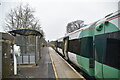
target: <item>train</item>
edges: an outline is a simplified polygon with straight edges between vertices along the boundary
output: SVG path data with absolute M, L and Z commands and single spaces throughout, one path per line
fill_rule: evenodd
M 56 42 L 55 46 L 55 50 L 61 54 L 65 59 L 70 61 L 78 67 L 83 71 L 90 76 L 95 78 L 96 79 L 103 79 L 101 80 L 108 79 L 115 79 L 120 80 L 120 11 L 117 11 L 113 13 L 108 15 L 101 19 L 92 23 L 92 24 L 87 25 L 73 32 L 67 34 L 63 37 L 60 38 L 55 41 Z

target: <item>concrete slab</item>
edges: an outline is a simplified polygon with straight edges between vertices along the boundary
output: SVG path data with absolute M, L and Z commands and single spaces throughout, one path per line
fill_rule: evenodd
M 41 54 L 42 52 L 41 56 L 42 56 L 38 63 L 38 65 L 36 66 L 33 65 L 33 66 L 26 65 L 25 67 L 25 65 L 21 66 L 20 67 L 20 73 L 19 74 L 25 77 L 22 77 L 24 78 L 28 77 L 26 78 L 55 78 L 53 69 L 52 64 L 49 53 L 48 54 L 48 49 L 49 48 L 45 47 L 41 49 L 43 50 L 42 51 Z
M 44 79 L 44 78 L 49 80 L 50 79 L 55 80 L 56 77 L 56 80 L 64 80 L 62 79 L 67 80 L 65 79 L 69 80 L 73 80 L 74 77 L 74 80 L 84 80 L 84 77 L 81 75 L 66 62 L 65 61 L 65 60 L 60 57 L 52 48 L 45 47 L 43 48 L 42 49 L 41 59 L 39 61 L 37 66 L 33 65 L 23 65 L 19 67 L 20 69 L 19 75 L 15 76 L 11 76 L 10 78 L 18 78 L 27 79 L 25 78 L 30 79 L 34 79 L 32 80 L 36 79 L 34 80 L 38 79 L 39 80 Z
M 49 46 L 49 52 L 51 56 L 51 61 L 52 59 L 53 64 L 55 67 L 54 68 L 54 72 L 56 72 L 56 77 L 59 78 L 79 78 L 84 80 L 84 77 L 80 74 L 70 65 L 60 56 L 59 55 L 59 54 L 55 52 L 57 51 L 55 51 L 51 48 Z

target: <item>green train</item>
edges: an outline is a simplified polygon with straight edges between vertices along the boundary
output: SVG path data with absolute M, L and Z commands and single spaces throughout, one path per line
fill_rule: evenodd
M 63 37 L 56 40 L 56 49 L 59 53 L 63 55 L 66 60 L 70 60 L 73 63 L 90 76 L 93 77 L 95 77 L 97 79 L 115 79 L 120 80 L 120 11 L 117 11 L 117 12 L 110 14 L 112 15 L 107 15 L 106 17 L 95 22 L 91 24 L 81 28 L 80 29 L 73 32 L 67 34 Z

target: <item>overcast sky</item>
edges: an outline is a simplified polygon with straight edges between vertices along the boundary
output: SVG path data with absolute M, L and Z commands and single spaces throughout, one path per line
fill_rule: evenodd
M 3 28 L 5 25 L 5 17 L 10 10 L 10 9 L 15 7 L 21 3 L 24 4 L 28 3 L 32 8 L 36 11 L 34 15 L 40 20 L 41 26 L 44 31 L 46 36 L 46 40 L 55 40 L 65 35 L 66 31 L 67 22 L 68 23 L 77 20 L 84 20 L 86 25 L 93 22 L 97 20 L 102 18 L 108 14 L 109 14 L 118 10 L 118 1 L 120 0 L 0 0 L 1 3 L 0 8 L 0 30 L 4 30 Z

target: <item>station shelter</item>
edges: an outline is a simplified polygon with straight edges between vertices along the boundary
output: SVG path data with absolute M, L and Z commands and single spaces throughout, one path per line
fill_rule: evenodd
M 29 29 L 16 29 L 18 30 L 13 30 L 8 32 L 13 35 L 14 37 L 15 35 L 15 42 L 17 46 L 20 46 L 20 50 L 21 54 L 22 55 L 18 56 L 18 64 L 37 64 L 39 60 L 41 57 L 41 53 L 42 39 L 43 36 L 40 32 L 40 31 Z

